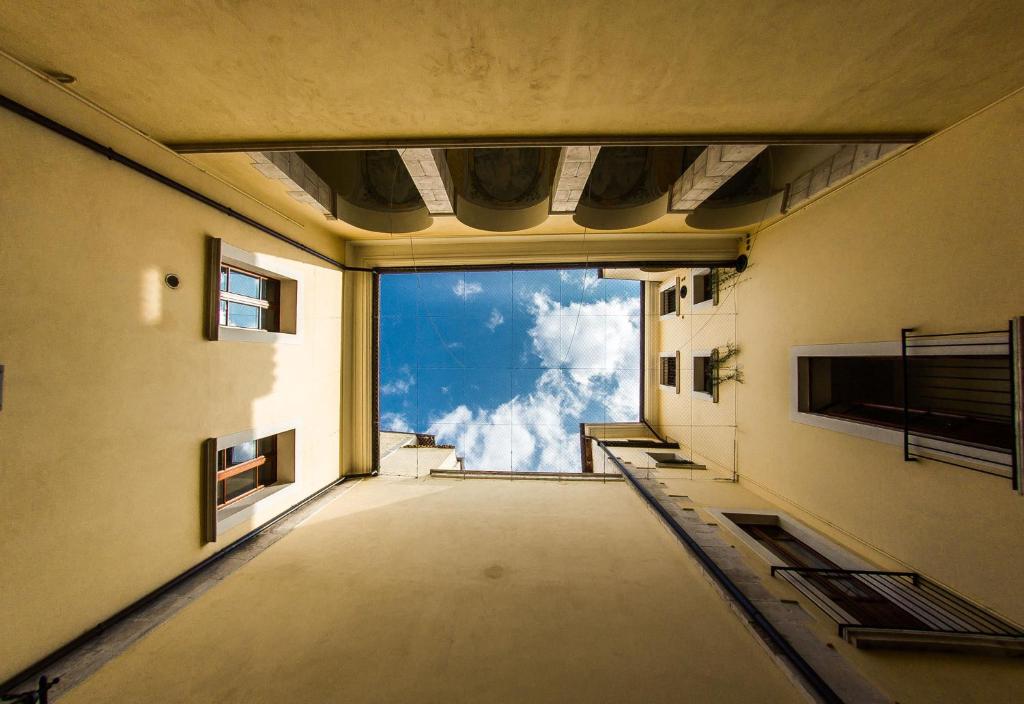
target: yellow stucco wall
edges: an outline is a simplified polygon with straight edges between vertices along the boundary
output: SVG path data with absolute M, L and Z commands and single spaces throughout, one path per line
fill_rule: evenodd
M 4 407 L 0 414 L 0 512 L 7 532 L 0 544 L 0 679 L 6 678 L 178 574 L 239 535 L 339 476 L 342 275 L 338 270 L 8 112 L 0 111 L 0 362 L 6 365 Z M 204 245 L 208 233 L 242 249 L 278 258 L 301 274 L 303 339 L 299 344 L 209 342 L 203 339 Z M 297 488 L 260 504 L 253 518 L 204 548 L 200 544 L 200 443 L 205 439 L 269 425 L 292 425 L 300 427 Z M 326 250 L 334 243 L 312 237 L 176 157 L 26 73 L 16 73 L 0 68 L 2 91 L 233 206 Z M 168 272 L 182 279 L 177 291 L 163 285 Z
M 1012 492 L 1009 481 L 929 461 L 904 463 L 900 447 L 790 421 L 790 348 L 799 345 L 899 340 L 901 326 L 935 332 L 1003 328 L 1010 317 L 1024 313 L 1024 294 L 1021 184 L 1024 180 L 1024 94 L 1017 93 L 830 193 L 755 236 L 751 256 L 752 268 L 737 292 L 740 356 L 746 381 L 738 387 L 738 465 L 742 481 L 801 515 L 823 517 L 856 548 L 859 540 L 1021 622 L 1024 616 L 1019 586 L 1024 578 L 1024 499 Z
M 710 302 L 694 305 L 694 276 L 707 270 L 697 269 L 677 269 L 663 273 L 661 282 L 650 284 L 655 294 L 647 312 L 647 329 L 654 332 L 654 348 L 646 362 L 656 400 L 650 409 L 656 426 L 662 435 L 677 441 L 694 462 L 707 465 L 718 476 L 732 476 L 734 464 L 737 383 L 733 381 L 722 382 L 718 389 L 718 401 L 714 402 L 705 395 L 693 392 L 693 354 L 709 354 L 714 349 L 724 352 L 727 345 L 736 343 L 736 304 L 733 286 L 723 287 L 716 306 Z M 659 386 L 659 358 L 661 354 L 673 355 L 677 350 L 680 354 L 679 366 L 680 386 L 678 394 L 674 388 Z M 677 301 L 678 315 L 660 315 L 660 291 L 679 284 L 687 288 L 687 297 Z
M 737 483 L 709 481 L 707 477 L 679 470 L 657 470 L 656 475 L 669 494 L 683 498 L 680 505 L 692 507 L 727 540 L 759 578 L 762 585 L 777 598 L 796 601 L 807 616 L 804 622 L 821 641 L 828 643 L 860 672 L 896 702 L 930 704 L 937 702 L 1001 702 L 1013 700 L 1012 693 L 1024 685 L 1024 673 L 1017 658 L 915 651 L 860 650 L 837 636 L 835 623 L 808 599 L 784 580 L 771 577 L 769 563 L 755 552 L 711 510 L 761 511 L 771 513 L 778 511 L 795 518 L 796 513 L 780 502 L 773 502 Z M 843 536 L 814 521 L 806 526 L 828 540 L 843 545 Z M 885 564 L 885 555 L 862 549 L 863 557 L 876 564 Z M 616 451 L 618 455 L 626 459 L 626 452 Z

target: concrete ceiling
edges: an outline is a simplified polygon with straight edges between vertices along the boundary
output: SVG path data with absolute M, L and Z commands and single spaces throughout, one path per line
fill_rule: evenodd
M 1018 0 L 967 2 L 961 0 L 830 2 L 763 0 L 756 2 L 668 2 L 661 0 L 562 3 L 540 0 L 511 2 L 383 0 L 338 3 L 228 2 L 114 0 L 100 4 L 63 0 L 0 0 L 0 48 L 32 66 L 71 73 L 79 79 L 72 89 L 163 142 L 186 142 L 393 139 L 397 138 L 566 135 L 843 134 L 935 131 L 1024 85 L 1024 4 Z

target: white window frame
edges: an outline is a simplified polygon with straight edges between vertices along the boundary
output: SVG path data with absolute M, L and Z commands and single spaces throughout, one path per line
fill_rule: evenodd
M 221 242 L 221 263 L 277 280 L 279 284 L 278 318 L 281 331 L 277 332 L 219 325 L 218 340 L 225 341 L 300 344 L 303 337 L 302 320 L 304 289 L 302 271 L 285 260 L 265 254 L 250 252 Z M 220 293 L 218 288 L 217 295 L 219 301 Z

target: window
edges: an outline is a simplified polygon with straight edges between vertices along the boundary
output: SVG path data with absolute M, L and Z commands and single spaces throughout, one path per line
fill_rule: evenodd
M 246 497 L 268 486 L 275 484 L 277 480 L 277 436 L 270 436 L 265 438 L 243 442 L 218 452 L 216 479 L 216 505 L 219 509 Z
M 247 430 L 216 438 L 208 438 L 203 444 L 202 480 L 203 484 L 201 529 L 204 542 L 216 542 L 218 535 L 253 520 L 262 502 L 273 496 L 282 503 L 290 498 L 296 498 L 298 488 L 295 482 L 298 470 L 296 447 L 298 430 L 293 422 L 280 426 L 273 426 Z
M 660 292 L 660 313 L 662 316 L 669 315 L 673 315 L 677 313 L 677 288 L 673 286 Z
M 678 363 L 679 353 L 672 355 L 662 355 L 660 358 L 660 385 L 674 388 L 679 391 Z
M 892 628 L 917 629 L 923 626 L 919 619 L 889 599 L 889 595 L 855 576 L 844 573 L 841 567 L 795 536 L 778 524 L 742 522 L 734 514 L 730 518 L 745 532 L 787 566 L 812 570 L 833 570 L 820 576 L 812 571 L 803 575 L 804 580 L 808 581 L 833 604 L 854 618 L 856 623 L 883 622 Z
M 260 330 L 271 332 L 279 332 L 279 294 L 280 286 L 277 280 L 228 265 L 222 264 L 220 271 L 219 325 L 224 326 Z
M 909 428 L 916 434 L 995 450 L 1010 451 L 1013 440 L 1011 409 L 1007 400 L 1011 397 L 1010 371 L 1005 355 L 930 355 L 909 357 L 910 379 L 904 384 L 902 357 L 873 356 L 800 357 L 800 411 L 863 424 L 902 430 L 904 422 L 905 386 L 909 395 Z
M 208 237 L 208 264 L 206 285 L 205 330 L 207 339 L 212 341 L 277 342 L 296 344 L 301 341 L 300 327 L 301 317 L 301 269 L 292 262 L 267 255 L 245 251 L 222 242 L 219 238 Z
M 695 355 L 693 358 L 693 390 L 713 397 L 715 388 L 714 379 L 713 354 L 704 356 Z
M 711 301 L 713 305 L 717 304 L 715 292 L 715 274 L 714 270 L 704 270 L 704 273 L 698 274 L 694 274 L 693 279 L 694 297 L 693 301 L 695 305 Z
M 694 463 L 677 453 L 671 452 L 665 453 L 649 452 L 648 455 L 655 463 L 657 467 L 677 467 L 698 468 Z M 698 466 L 703 470 L 703 466 Z

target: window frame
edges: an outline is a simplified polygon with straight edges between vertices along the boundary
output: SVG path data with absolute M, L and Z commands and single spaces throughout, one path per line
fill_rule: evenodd
M 696 311 L 712 308 L 718 305 L 718 294 L 715 270 L 708 268 L 695 270 L 691 274 L 692 306 L 694 311 Z M 710 294 L 708 298 L 700 298 L 705 292 L 708 280 L 710 283 Z
M 816 357 L 902 357 L 902 347 L 900 341 L 893 341 L 795 346 L 790 348 L 790 421 L 838 432 L 892 445 L 902 446 L 904 442 L 903 428 L 892 428 L 844 419 L 799 410 L 807 405 L 803 391 L 808 388 L 808 370 L 800 362 L 801 358 Z M 990 339 L 993 346 L 1001 344 L 995 337 L 982 335 L 970 346 L 959 348 L 956 354 L 964 356 L 982 356 L 992 353 L 992 349 L 984 344 L 986 339 Z M 936 440 L 937 449 L 956 451 L 957 444 L 951 441 Z M 951 353 L 937 347 L 934 352 L 923 351 L 918 353 L 940 356 Z
M 277 434 L 255 440 L 258 454 L 251 459 L 231 465 L 228 460 L 229 452 L 234 446 L 224 448 L 218 451 L 218 462 L 216 474 L 218 489 L 216 493 L 215 504 L 218 511 L 277 483 Z M 227 498 L 227 479 L 247 472 L 254 472 L 254 487 L 232 498 Z M 268 474 L 271 481 L 266 481 Z
M 292 344 L 301 344 L 303 337 L 303 270 L 293 262 L 268 255 L 246 251 L 223 242 L 220 238 L 208 237 L 205 328 L 205 338 L 214 341 L 265 342 Z M 274 329 L 241 327 L 221 324 L 220 310 L 222 300 L 260 307 L 274 310 Z M 270 287 L 277 291 L 268 291 L 266 299 L 258 299 L 221 290 L 221 274 L 224 267 L 271 282 Z
M 696 398 L 714 403 L 718 403 L 718 386 L 716 382 L 717 372 L 715 367 L 717 360 L 718 353 L 716 349 L 693 350 L 691 354 L 691 364 L 692 376 L 691 395 Z M 702 381 L 710 377 L 711 383 L 710 391 L 706 390 L 706 386 L 697 387 L 698 365 L 701 373 Z M 697 360 L 707 360 L 701 361 L 699 365 Z
M 285 423 L 246 430 L 215 438 L 208 438 L 203 443 L 201 510 L 201 534 L 203 543 L 216 542 L 218 537 L 227 531 L 256 519 L 258 512 L 262 513 L 264 504 L 273 497 L 271 504 L 278 505 L 291 499 L 301 498 L 298 482 L 302 473 L 299 450 L 301 437 L 299 424 L 293 421 Z M 272 451 L 273 459 L 273 482 L 261 478 L 259 472 L 270 460 L 267 446 L 257 444 L 255 458 L 221 468 L 222 453 L 238 445 L 252 441 L 259 443 L 273 437 Z M 238 474 L 256 469 L 256 487 L 227 501 L 219 501 L 218 486 L 232 471 Z
M 659 354 L 658 381 L 659 388 L 674 389 L 677 394 L 681 393 L 681 351 L 669 352 Z M 663 384 L 665 365 L 667 361 L 671 361 L 675 367 L 674 373 L 675 377 L 674 384 Z
M 252 271 L 222 260 L 220 268 L 223 284 L 219 290 L 218 323 L 219 327 L 225 327 L 263 332 L 280 332 L 280 280 Z M 231 325 L 228 306 L 231 302 L 260 309 L 260 325 L 255 328 Z M 257 279 L 259 283 L 261 298 L 256 298 L 236 293 L 230 291 L 230 280 L 232 271 Z M 269 316 L 272 323 L 268 323 L 265 316 Z

